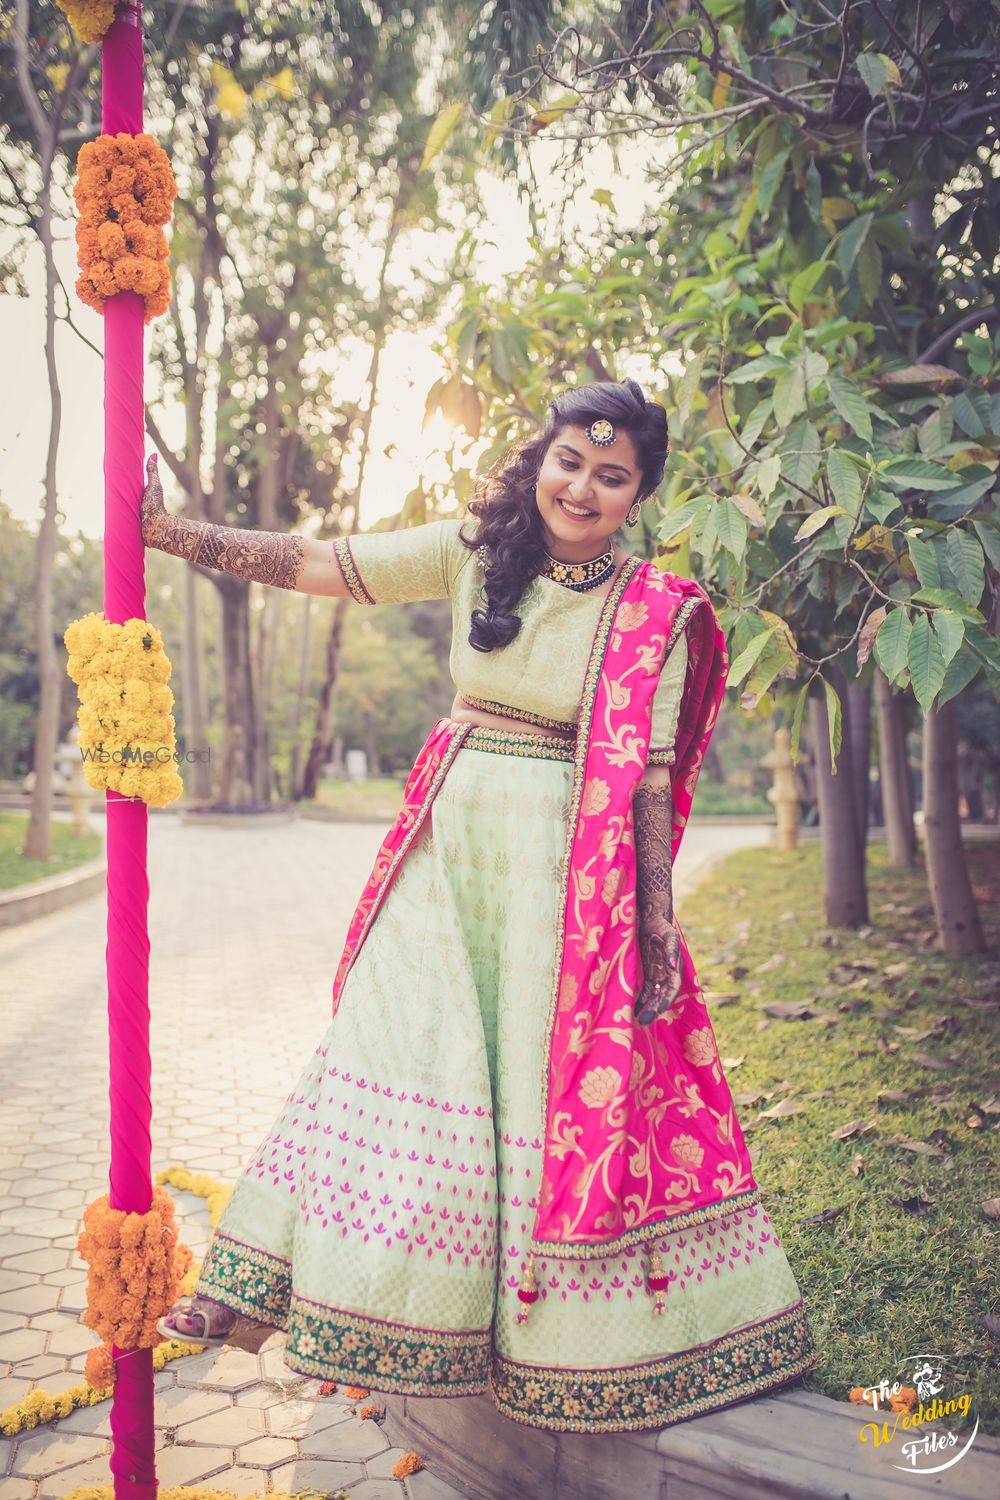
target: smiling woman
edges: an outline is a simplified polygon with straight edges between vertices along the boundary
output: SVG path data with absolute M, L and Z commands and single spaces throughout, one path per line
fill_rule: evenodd
M 430 731 L 351 921 L 333 986 L 333 1018 L 273 1125 L 239 1178 L 203 1263 L 194 1301 L 177 1307 L 159 1327 L 170 1338 L 256 1347 L 277 1327 L 287 1331 L 284 1360 L 299 1373 L 410 1395 L 463 1396 L 488 1390 L 505 1416 L 550 1431 L 608 1432 L 661 1427 L 789 1383 L 817 1358 L 797 1284 L 762 1203 L 692 961 L 673 913 L 672 868 L 726 682 L 725 640 L 705 590 L 627 552 L 615 539 L 661 482 L 667 451 L 666 413 L 632 381 L 568 389 L 554 399 L 543 428 L 481 476 L 466 518 L 316 542 L 173 521 L 152 489 L 143 511 L 146 538 L 207 565 L 288 588 L 353 598 L 361 606 L 450 598 L 454 628 L 450 667 L 461 699 Z

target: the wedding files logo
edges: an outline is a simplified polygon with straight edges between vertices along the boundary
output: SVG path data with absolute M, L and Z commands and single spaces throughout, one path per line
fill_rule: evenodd
M 945 1373 L 946 1360 L 938 1355 L 923 1354 L 904 1357 L 893 1379 L 883 1378 L 873 1385 L 851 1389 L 850 1401 L 871 1405 L 875 1419 L 862 1425 L 858 1439 L 877 1448 L 898 1442 L 899 1463 L 892 1465 L 907 1473 L 937 1474 L 959 1462 L 972 1447 L 978 1428 L 978 1415 L 970 1431 L 966 1431 L 971 1405 L 970 1395 L 954 1390 L 954 1378 Z

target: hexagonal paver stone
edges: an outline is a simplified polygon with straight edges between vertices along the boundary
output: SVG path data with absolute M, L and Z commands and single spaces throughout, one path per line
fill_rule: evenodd
M 31 1478 L 47 1476 L 72 1465 L 77 1465 L 104 1453 L 107 1446 L 106 1441 L 88 1436 L 69 1433 L 62 1434 L 56 1426 L 19 1438 L 11 1467 L 12 1473 L 17 1476 Z
M 259 1383 L 261 1376 L 257 1356 L 235 1349 L 225 1348 L 217 1351 L 211 1350 L 203 1357 L 196 1356 L 183 1363 L 187 1366 L 179 1371 L 178 1384 L 186 1386 L 207 1386 L 231 1392 Z
M 184 1444 L 196 1443 L 234 1448 L 264 1434 L 264 1417 L 262 1411 L 251 1408 L 229 1407 L 185 1423 L 177 1429 L 175 1441 Z
M 382 1452 L 390 1445 L 386 1436 L 376 1421 L 357 1419 L 300 1436 L 300 1451 L 304 1457 L 343 1460 L 355 1460 L 364 1461 Z
M 62 1432 L 84 1433 L 103 1438 L 111 1435 L 110 1421 L 111 1401 L 102 1401 L 92 1406 L 78 1408 L 59 1420 L 58 1430 Z
M 12 1367 L 12 1373 L 19 1378 L 26 1378 L 34 1385 L 43 1384 L 47 1381 L 58 1382 L 59 1376 L 64 1373 L 66 1363 L 63 1357 L 43 1355 L 32 1359 L 20 1361 Z M 77 1383 L 72 1380 L 65 1380 L 66 1385 Z
M 37 1500 L 61 1500 L 61 1497 L 82 1486 L 101 1485 L 113 1485 L 114 1480 L 108 1457 L 104 1456 L 86 1463 L 74 1465 L 40 1481 Z
M 227 1469 L 223 1474 L 217 1475 L 211 1486 L 244 1497 L 248 1500 L 264 1500 L 267 1475 L 265 1471 L 259 1468 L 250 1468 L 237 1465 Z
M 270 1469 L 295 1459 L 297 1455 L 295 1440 L 269 1437 L 261 1437 L 243 1445 L 238 1449 L 237 1456 L 238 1464 Z
M 55 1311 L 58 1293 L 55 1288 L 42 1284 L 36 1284 L 0 1294 L 0 1307 L 5 1311 L 22 1314 L 29 1316 Z
M 23 1359 L 30 1359 L 43 1353 L 48 1335 L 45 1330 L 35 1330 L 27 1328 L 0 1335 L 0 1360 L 16 1362 Z
M 8 1478 L 3 1481 L 3 1492 L 4 1500 L 31 1500 L 36 1488 L 36 1481 L 26 1479 Z
M 183 1446 L 173 1445 L 156 1453 L 157 1477 L 161 1488 L 190 1484 L 230 1468 L 232 1464 L 232 1453 L 223 1449 L 198 1446 Z
M 291 1494 L 303 1489 L 317 1491 L 321 1494 L 328 1495 L 363 1478 L 365 1473 L 361 1465 L 328 1461 L 308 1461 L 301 1459 L 270 1471 L 270 1481 L 273 1490 Z
M 189 1388 L 178 1385 L 156 1394 L 154 1420 L 157 1428 L 174 1428 L 231 1408 L 231 1399 L 227 1393 L 203 1388 Z
M 96 1333 L 81 1324 L 74 1324 L 67 1319 L 61 1329 L 50 1334 L 47 1352 L 53 1355 L 61 1355 L 68 1358 L 85 1353 L 101 1342 Z
M 43 1275 L 50 1271 L 65 1269 L 67 1265 L 67 1252 L 46 1246 L 45 1241 L 35 1237 L 9 1235 L 4 1234 L 2 1244 L 5 1268 L 19 1272 L 30 1272 Z
M 272 1435 L 295 1438 L 301 1441 L 314 1439 L 317 1434 L 327 1429 L 354 1420 L 345 1407 L 336 1405 L 329 1401 L 315 1402 L 297 1399 L 267 1409 L 267 1424 Z
M 349 1491 L 352 1500 L 404 1500 L 405 1493 L 400 1479 L 371 1478 L 363 1481 Z

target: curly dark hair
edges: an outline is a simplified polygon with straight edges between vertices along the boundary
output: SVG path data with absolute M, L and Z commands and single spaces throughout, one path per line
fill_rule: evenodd
M 657 489 L 662 479 L 669 446 L 666 412 L 660 404 L 648 400 L 638 383 L 630 379 L 620 382 L 595 382 L 565 389 L 550 404 L 545 422 L 538 436 L 513 445 L 486 473 L 477 477 L 474 496 L 467 509 L 480 522 L 473 538 L 458 534 L 469 549 L 486 548 L 485 594 L 488 608 L 472 610 L 469 643 L 483 653 L 509 644 L 519 632 L 521 620 L 514 610 L 533 579 L 543 570 L 546 554 L 542 522 L 535 498 L 535 485 L 549 445 L 568 425 L 584 427 L 603 417 L 632 437 L 643 476 L 636 498 L 641 501 Z

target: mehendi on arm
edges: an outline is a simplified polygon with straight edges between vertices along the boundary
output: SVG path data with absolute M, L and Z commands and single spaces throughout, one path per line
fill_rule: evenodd
M 296 535 L 230 527 L 172 515 L 166 510 L 155 460 L 150 459 L 147 465 L 147 484 L 143 493 L 140 512 L 142 537 L 145 544 L 197 564 L 222 571 L 240 578 L 292 590 L 300 586 L 307 563 L 307 548 L 318 545 Z M 324 579 L 318 579 L 316 589 L 303 587 L 304 592 L 328 592 Z
M 672 840 L 673 800 L 668 768 L 658 766 L 655 771 L 648 771 L 636 786 L 633 803 L 637 872 L 638 933 L 644 980 L 643 989 L 635 1004 L 635 1017 L 642 1024 L 647 1024 L 665 1011 L 676 996 L 680 985 L 680 939 L 673 918 L 672 871 Z

